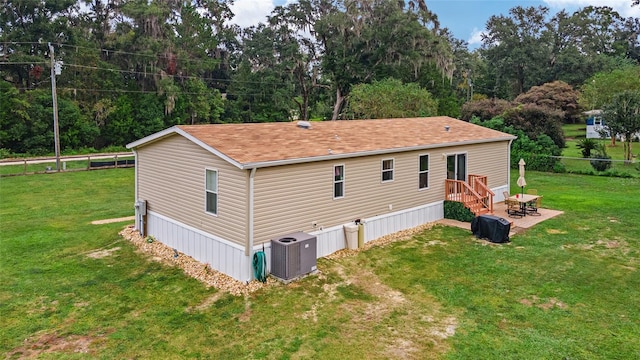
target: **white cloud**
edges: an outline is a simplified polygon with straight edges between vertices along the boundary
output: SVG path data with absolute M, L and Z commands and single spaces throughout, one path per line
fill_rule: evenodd
M 567 8 L 572 8 L 576 7 L 583 8 L 587 6 L 607 6 L 612 8 L 624 17 L 640 17 L 640 7 L 631 7 L 631 0 L 543 0 L 551 9 L 556 10 Z
M 235 16 L 231 21 L 233 23 L 238 25 L 243 28 L 254 25 L 256 25 L 261 22 L 266 23 L 266 17 L 270 15 L 275 6 L 273 0 L 235 0 L 233 4 L 230 7 Z
M 482 34 L 485 32 L 482 30 L 477 29 L 479 28 L 474 27 L 468 40 L 467 41 L 469 45 L 470 48 L 475 48 L 481 45 L 482 43 Z

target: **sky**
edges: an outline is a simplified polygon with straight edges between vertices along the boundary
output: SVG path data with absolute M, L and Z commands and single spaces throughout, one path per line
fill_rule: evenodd
M 533 6 L 545 6 L 550 8 L 550 15 L 555 14 L 564 8 L 570 13 L 576 10 L 590 5 L 597 6 L 610 6 L 624 17 L 640 17 L 640 7 L 631 7 L 631 0 L 425 0 L 428 8 L 437 15 L 442 27 L 446 27 L 453 33 L 454 37 L 468 42 L 471 50 L 480 46 L 480 34 L 484 29 L 487 21 L 493 15 L 503 15 L 508 16 L 509 9 L 518 6 L 528 7 Z M 244 27 L 264 22 L 275 6 L 282 5 L 295 0 L 235 0 L 232 10 L 236 15 L 233 22 Z

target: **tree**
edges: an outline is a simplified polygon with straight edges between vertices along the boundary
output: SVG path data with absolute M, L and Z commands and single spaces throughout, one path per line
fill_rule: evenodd
M 624 152 L 625 160 L 629 162 L 632 160 L 632 153 L 631 144 L 633 137 L 640 133 L 640 90 L 636 91 L 626 91 L 616 94 L 609 103 L 604 106 L 603 113 L 604 124 L 612 138 L 618 135 L 622 135 L 624 139 Z
M 390 118 L 413 117 L 432 116 L 437 114 L 437 101 L 434 100 L 429 92 L 421 88 L 415 83 L 404 84 L 399 80 L 390 78 L 380 81 L 375 81 L 370 84 L 360 84 L 353 87 L 349 97 L 349 109 L 355 118 L 366 118 L 371 119 Z
M 544 84 L 540 86 L 535 86 L 525 93 L 518 96 L 515 100 L 516 103 L 527 104 L 535 104 L 564 112 L 564 123 L 576 123 L 581 117 L 580 110 L 578 103 L 579 92 L 575 90 L 567 83 L 560 81 L 553 82 Z
M 36 89 L 46 77 L 45 57 L 49 50 L 46 42 L 65 42 L 70 29 L 67 15 L 75 10 L 76 0 L 51 0 L 29 1 L 8 0 L 2 2 L 2 11 L 0 11 L 0 53 L 4 57 L 11 60 L 8 64 L 0 66 L 0 74 L 4 81 L 9 81 L 17 87 L 23 89 Z M 44 74 L 44 79 L 40 78 Z
M 466 121 L 470 121 L 474 117 L 480 119 L 478 120 L 486 121 L 502 115 L 507 110 L 513 107 L 512 103 L 506 100 L 493 98 L 491 99 L 484 99 L 471 101 L 464 104 L 461 111 L 461 118 Z
M 614 96 L 619 93 L 627 90 L 636 91 L 640 91 L 640 65 L 627 65 L 618 69 L 611 71 L 597 73 L 585 82 L 581 89 L 581 94 L 578 101 L 581 106 L 586 109 L 600 109 L 606 104 L 610 103 Z
M 551 109 L 545 106 L 541 106 L 534 104 L 520 104 L 505 111 L 502 115 L 504 121 L 507 126 L 512 126 L 516 129 L 521 130 L 530 138 L 536 140 L 542 135 L 548 136 L 560 148 L 565 147 L 565 141 L 562 129 L 563 112 L 559 110 Z
M 439 34 L 435 15 L 428 11 L 423 1 L 410 2 L 407 9 L 404 2 L 372 0 L 348 0 L 338 1 L 332 6 L 326 6 L 329 2 L 325 0 L 316 0 L 328 9 L 323 16 L 315 22 L 314 30 L 323 48 L 321 67 L 336 92 L 332 119 L 338 119 L 345 101 L 353 85 L 370 82 L 390 77 L 400 78 L 398 71 L 402 69 L 411 69 L 415 77 L 424 64 L 433 63 L 450 78 L 453 70 L 449 45 L 445 38 Z
M 518 168 L 518 163 L 521 158 L 525 158 L 528 170 L 551 171 L 561 170 L 562 166 L 557 157 L 562 154 L 561 148 L 556 145 L 547 135 L 541 134 L 534 139 L 530 138 L 523 130 L 515 128 L 506 124 L 502 117 L 496 117 L 485 121 L 482 121 L 477 118 L 471 120 L 472 123 L 514 135 L 518 138 L 511 143 L 511 151 L 510 164 L 511 168 Z
M 287 41 L 280 36 L 287 36 L 264 24 L 260 24 L 256 27 L 251 27 L 243 31 L 241 42 L 242 53 L 228 90 L 227 97 L 229 101 L 226 115 L 227 121 L 258 122 L 289 121 L 291 111 L 295 106 L 294 100 L 295 94 L 293 75 L 290 70 L 293 66 L 290 54 L 295 44 Z
M 545 19 L 550 9 L 544 7 L 533 7 L 525 8 L 518 6 L 509 10 L 510 16 L 492 16 L 487 23 L 487 33 L 483 35 L 482 52 L 489 63 L 500 70 L 496 75 L 495 83 L 496 91 L 493 95 L 502 96 L 512 99 L 533 86 L 550 80 L 545 71 L 548 67 L 550 56 L 548 41 L 549 34 L 546 30 Z
M 18 90 L 6 81 L 0 81 L 0 149 L 6 149 L 11 152 L 18 152 L 25 137 L 28 131 L 28 123 L 30 120 L 28 110 L 30 104 L 27 100 L 25 94 L 20 94 Z

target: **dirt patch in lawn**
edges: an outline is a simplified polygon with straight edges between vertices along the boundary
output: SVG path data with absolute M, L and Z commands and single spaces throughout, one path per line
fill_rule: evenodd
M 18 358 L 22 359 L 33 358 L 38 358 L 46 354 L 69 354 L 73 353 L 78 354 L 93 354 L 91 347 L 97 342 L 102 341 L 106 335 L 102 334 L 95 336 L 86 336 L 75 335 L 63 336 L 56 334 L 45 333 L 33 336 L 24 340 L 23 345 L 6 353 L 7 358 Z
M 568 249 L 588 250 L 595 251 L 601 255 L 606 255 L 610 254 L 614 252 L 620 253 L 624 255 L 628 254 L 630 250 L 629 244 L 623 240 L 607 239 L 602 239 L 595 242 L 596 243 L 584 244 L 568 244 L 562 245 L 563 248 Z
M 519 301 L 522 304 L 528 307 L 534 306 L 544 310 L 549 310 L 555 307 L 562 309 L 566 309 L 567 305 L 555 298 L 550 298 L 544 301 L 537 296 L 533 295 L 528 298 L 524 298 Z
M 121 249 L 119 248 L 121 247 L 114 247 L 114 248 L 103 250 L 99 250 L 88 253 L 87 256 L 91 258 L 98 259 L 110 256 L 115 252 Z
M 370 297 L 362 300 L 358 297 L 349 300 L 340 306 L 341 311 L 350 315 L 349 325 L 345 327 L 343 336 L 347 339 L 371 336 L 371 329 L 380 329 L 373 332 L 377 339 L 372 340 L 378 351 L 389 358 L 400 359 L 422 359 L 437 358 L 449 349 L 447 339 L 455 334 L 458 323 L 456 317 L 441 311 L 440 306 L 435 300 L 428 297 L 414 298 L 385 284 L 376 274 L 349 261 L 332 262 L 328 270 L 339 275 L 343 281 L 335 283 L 339 286 L 350 286 Z M 327 300 L 320 298 L 314 305 L 312 312 L 321 312 L 321 308 Z M 333 296 L 333 285 L 331 291 L 324 293 L 327 298 Z
M 220 299 L 223 294 L 222 292 L 218 292 L 208 297 L 198 305 L 191 307 L 189 307 L 185 310 L 188 312 L 202 311 L 205 310 L 211 306 L 217 301 Z
M 91 222 L 91 224 L 96 225 L 106 224 L 113 223 L 129 221 L 133 221 L 135 220 L 135 216 L 128 216 L 130 217 L 125 217 L 108 219 L 96 220 Z
M 549 234 L 567 234 L 567 231 L 554 229 L 548 229 L 547 232 Z

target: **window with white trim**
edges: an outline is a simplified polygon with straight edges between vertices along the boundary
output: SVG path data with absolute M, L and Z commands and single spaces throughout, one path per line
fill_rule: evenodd
M 217 215 L 218 211 L 218 170 L 211 170 L 207 169 L 206 172 L 205 191 L 206 201 L 206 205 L 205 209 L 207 213 Z
M 429 155 L 423 155 L 419 156 L 419 189 L 425 189 L 429 187 Z
M 344 181 L 344 171 L 345 173 L 344 165 L 337 165 L 335 166 L 334 167 L 334 178 L 333 182 L 334 186 L 334 198 L 340 198 L 344 197 L 345 190 Z
M 394 175 L 394 159 L 383 159 L 382 162 L 382 182 L 386 182 L 393 181 Z

